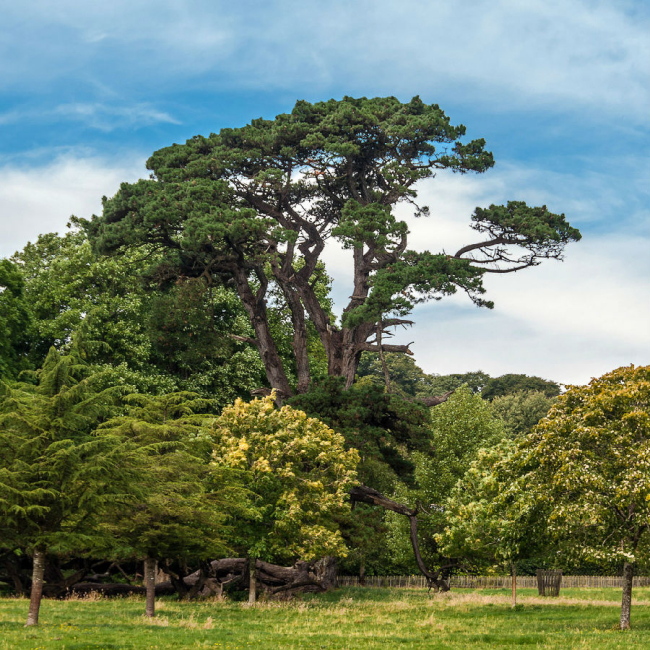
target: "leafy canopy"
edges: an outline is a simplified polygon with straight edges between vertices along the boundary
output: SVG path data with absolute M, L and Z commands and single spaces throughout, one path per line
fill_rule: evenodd
M 343 438 L 321 422 L 288 406 L 276 409 L 272 396 L 247 403 L 238 400 L 210 424 L 215 445 L 212 460 L 215 473 L 227 468 L 239 473 L 241 481 L 248 491 L 249 516 L 241 516 L 238 525 L 239 545 L 249 557 L 270 560 L 314 559 L 328 555 L 345 555 L 345 546 L 336 522 L 349 508 L 347 492 L 356 478 L 356 468 L 359 458 L 356 450 L 346 450 Z

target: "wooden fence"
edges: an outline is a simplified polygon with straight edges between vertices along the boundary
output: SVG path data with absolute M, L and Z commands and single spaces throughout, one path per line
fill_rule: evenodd
M 512 578 L 508 576 L 478 576 L 456 575 L 451 577 L 451 586 L 458 588 L 510 588 L 512 584 Z M 426 579 L 421 575 L 413 575 L 411 576 L 369 576 L 365 578 L 365 587 L 427 588 Z M 572 576 L 562 576 L 561 588 L 583 587 L 587 588 L 622 587 L 622 576 Z M 537 576 L 517 576 L 517 588 L 537 588 Z M 358 576 L 338 576 L 338 586 L 360 586 Z M 635 576 L 633 586 L 650 586 L 650 576 Z

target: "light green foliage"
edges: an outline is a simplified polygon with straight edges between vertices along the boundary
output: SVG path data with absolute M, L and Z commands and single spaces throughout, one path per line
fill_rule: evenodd
M 345 450 L 344 438 L 316 419 L 307 417 L 305 413 L 286 406 L 276 409 L 271 397 L 246 403 L 238 400 L 211 424 L 215 447 L 212 460 L 215 473 L 227 467 L 240 473 L 241 480 L 248 490 L 251 516 L 237 524 L 240 545 L 249 556 L 262 559 L 291 561 L 297 558 L 310 559 L 331 555 L 345 555 L 345 548 L 336 520 L 349 511 L 347 492 L 355 479 L 359 457 L 356 450 Z
M 121 389 L 107 387 L 108 373 L 91 373 L 81 359 L 79 346 L 74 344 L 70 353 L 64 356 L 52 349 L 35 377 L 36 384 L 0 384 L 0 507 L 1 545 L 10 550 L 17 548 L 30 551 L 40 547 L 54 553 L 72 551 L 79 555 L 90 550 L 110 546 L 110 542 L 99 528 L 100 516 L 110 508 L 132 499 L 133 480 L 142 460 L 141 450 L 114 435 L 97 436 L 92 433 L 97 424 L 114 413 Z
M 519 443 L 515 461 L 526 472 L 522 487 L 549 511 L 548 530 L 558 541 L 567 557 L 600 561 L 636 562 L 640 553 L 647 553 L 648 523 L 650 516 L 650 367 L 621 367 L 593 381 L 589 385 L 571 387 L 532 432 Z
M 415 465 L 415 489 L 401 488 L 397 500 L 412 505 L 421 503 L 425 510 L 418 516 L 422 553 L 430 564 L 440 563 L 441 555 L 435 537 L 447 524 L 446 502 L 455 485 L 465 474 L 481 449 L 494 447 L 504 440 L 506 434 L 503 422 L 492 411 L 490 404 L 471 392 L 468 386 L 462 386 L 447 401 L 431 409 L 431 429 L 433 453 L 428 454 L 417 452 L 412 455 Z M 395 558 L 403 563 L 411 554 L 408 533 L 408 523 L 404 518 L 389 512 L 388 521 Z
M 545 416 L 555 402 L 556 398 L 546 396 L 543 392 L 535 391 L 522 391 L 511 394 L 495 397 L 492 401 L 493 412 L 501 417 L 509 434 L 514 437 L 526 434 Z
M 34 361 L 40 365 L 39 354 L 45 354 L 51 345 L 59 347 L 70 341 L 72 334 L 84 324 L 86 339 L 105 342 L 99 359 L 114 364 L 126 362 L 134 369 L 142 369 L 149 359 L 149 341 L 142 325 L 145 320 L 146 305 L 141 284 L 133 271 L 142 255 L 128 254 L 125 259 L 96 258 L 83 230 L 75 226 L 63 236 L 52 233 L 39 236 L 35 243 L 30 243 L 12 258 L 21 268 L 25 277 L 25 291 L 33 318 L 32 344 Z
M 0 259 L 0 378 L 15 378 L 21 370 L 27 368 L 28 339 L 27 334 L 30 324 L 30 316 L 24 292 L 24 280 L 19 268 L 6 259 Z
M 515 445 L 511 440 L 503 440 L 500 444 L 490 449 L 479 450 L 477 457 L 470 465 L 467 471 L 452 490 L 445 503 L 446 516 L 444 529 L 435 536 L 442 552 L 449 556 L 462 558 L 474 564 L 482 562 L 492 565 L 500 565 L 531 557 L 532 553 L 539 555 L 542 550 L 550 555 L 552 547 L 543 532 L 544 524 L 543 518 L 544 510 L 526 490 L 524 477 L 517 475 L 513 454 Z

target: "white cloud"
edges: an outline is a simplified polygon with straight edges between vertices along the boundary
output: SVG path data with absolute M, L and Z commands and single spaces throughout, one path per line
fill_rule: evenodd
M 406 332 L 398 331 L 395 342 L 414 342 L 415 359 L 426 371 L 443 374 L 481 369 L 494 376 L 510 372 L 533 374 L 568 383 L 584 383 L 616 367 L 629 364 L 650 364 L 650 263 L 646 213 L 622 214 L 618 195 L 629 190 L 625 183 L 636 184 L 635 176 L 625 181 L 612 172 L 621 162 L 611 160 L 601 173 L 580 177 L 534 169 L 504 165 L 482 177 L 447 174 L 421 184 L 419 198 L 432 209 L 430 219 L 410 218 L 408 208 L 398 208 L 411 227 L 411 248 L 452 253 L 462 246 L 482 238 L 469 228 L 469 218 L 475 207 L 503 203 L 509 198 L 524 199 L 532 206 L 547 202 L 551 210 L 565 212 L 572 225 L 586 228 L 582 241 L 568 245 L 564 263 L 549 260 L 537 267 L 512 274 L 486 276 L 487 297 L 495 302 L 495 310 L 476 309 L 463 293 L 414 309 L 415 326 Z M 334 297 L 339 310 L 347 303 L 351 288 L 351 253 L 334 248 L 327 252 L 325 264 L 335 279 Z M 628 161 L 630 169 L 639 169 L 638 161 Z
M 45 165 L 37 166 L 26 166 L 6 165 L 0 169 L 3 180 L 0 190 L 0 257 L 12 255 L 16 250 L 21 250 L 28 241 L 34 241 L 40 234 L 50 232 L 63 232 L 70 215 L 88 218 L 93 214 L 101 212 L 101 199 L 103 195 L 111 196 L 118 190 L 121 182 L 134 180 L 147 175 L 143 164 L 147 156 L 131 154 L 124 157 L 118 162 L 86 154 L 78 155 L 66 153 Z
M 181 124 L 167 113 L 156 109 L 148 103 L 138 103 L 130 105 L 114 105 L 96 102 L 92 103 L 77 102 L 61 104 L 52 108 L 40 109 L 13 110 L 0 115 L 0 125 L 8 125 L 28 121 L 37 121 L 43 124 L 60 121 L 73 121 L 105 132 L 109 132 L 117 128 L 132 127 L 136 128 L 158 123 Z

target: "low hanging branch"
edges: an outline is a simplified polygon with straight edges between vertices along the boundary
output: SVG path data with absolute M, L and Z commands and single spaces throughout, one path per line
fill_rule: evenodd
M 410 526 L 410 539 L 418 567 L 426 579 L 429 589 L 436 591 L 449 591 L 450 587 L 448 576 L 445 575 L 446 566 L 434 572 L 428 570 L 420 553 L 417 535 L 417 518 L 419 507 L 413 510 L 388 498 L 376 490 L 360 484 L 351 489 L 349 494 L 353 509 L 357 502 L 378 506 L 409 518 Z

